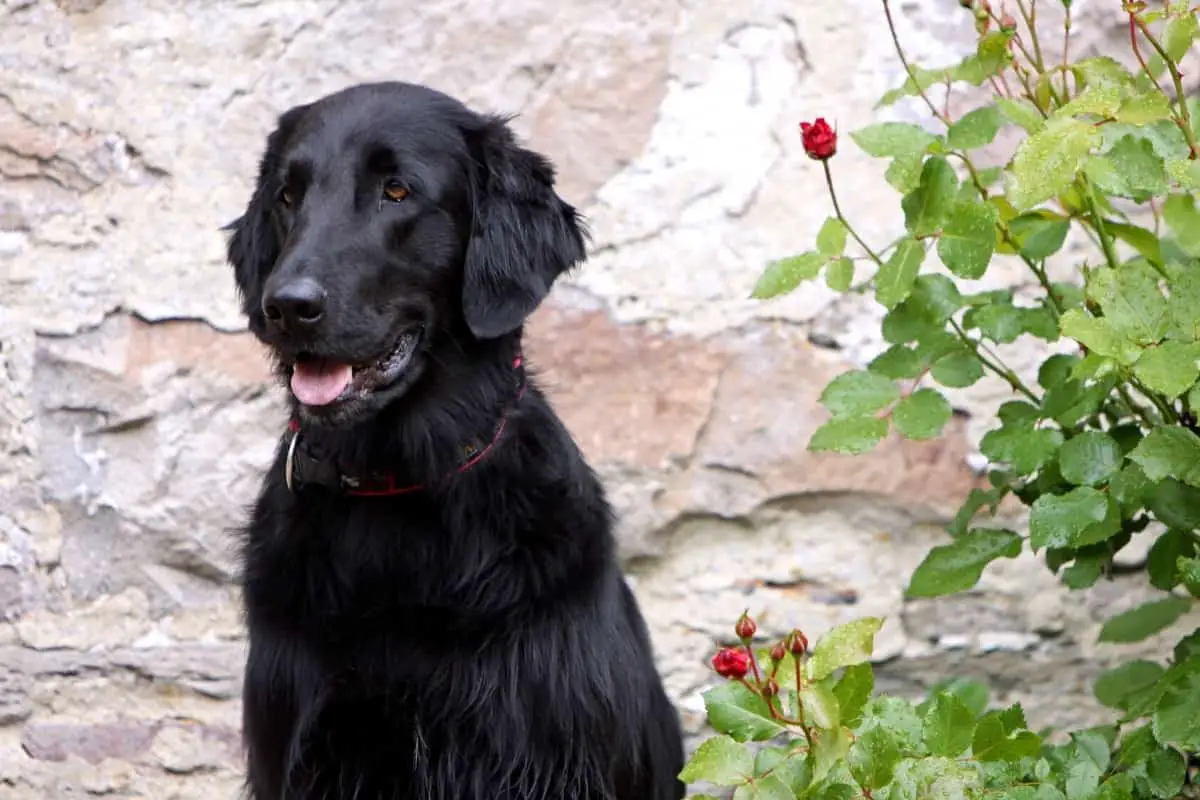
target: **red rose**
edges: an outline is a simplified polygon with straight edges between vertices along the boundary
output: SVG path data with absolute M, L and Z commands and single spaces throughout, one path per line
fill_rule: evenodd
M 712 665 L 715 671 L 723 677 L 734 679 L 743 678 L 749 670 L 749 655 L 743 650 L 739 648 L 724 648 L 716 653 L 712 659 Z
M 827 160 L 835 154 L 837 149 L 837 133 L 823 118 L 819 117 L 813 123 L 801 122 L 800 126 L 804 150 L 809 157 L 815 160 Z

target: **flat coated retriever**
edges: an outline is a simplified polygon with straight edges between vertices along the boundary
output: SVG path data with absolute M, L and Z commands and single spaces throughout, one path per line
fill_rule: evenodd
M 249 639 L 243 698 L 249 796 L 255 800 L 673 800 L 683 795 L 680 721 L 661 684 L 644 620 L 614 558 L 613 516 L 600 483 L 522 362 L 522 327 L 559 276 L 585 259 L 585 236 L 578 213 L 555 193 L 552 163 L 520 145 L 503 117 L 475 113 L 449 96 L 415 84 L 379 83 L 353 87 L 283 113 L 268 139 L 248 209 L 230 225 L 228 252 L 251 331 L 267 346 L 290 393 L 291 422 L 257 498 L 245 536 L 243 588 Z

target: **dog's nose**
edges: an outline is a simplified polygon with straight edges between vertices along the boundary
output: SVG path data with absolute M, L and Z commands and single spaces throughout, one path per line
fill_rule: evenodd
M 325 312 L 327 294 L 320 284 L 309 278 L 299 278 L 283 284 L 272 291 L 263 300 L 263 311 L 268 321 L 278 329 L 296 331 L 311 328 L 321 320 Z

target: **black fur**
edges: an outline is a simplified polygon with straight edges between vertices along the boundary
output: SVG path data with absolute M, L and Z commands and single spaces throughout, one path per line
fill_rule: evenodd
M 397 497 L 351 498 L 317 486 L 292 494 L 284 485 L 285 438 L 254 507 L 244 546 L 244 598 L 250 641 L 244 692 L 244 730 L 248 756 L 247 794 L 254 800 L 673 800 L 683 795 L 681 733 L 676 713 L 662 689 L 644 621 L 615 561 L 611 511 L 600 484 L 532 378 L 518 400 L 512 367 L 526 317 L 543 300 L 556 278 L 584 258 L 584 235 L 575 211 L 555 194 L 553 168 L 546 159 L 518 145 L 503 118 L 479 115 L 443 94 L 407 83 L 361 85 L 285 113 L 269 139 L 249 208 L 232 225 L 228 251 L 251 329 L 270 348 L 285 382 L 301 353 L 361 364 L 386 353 L 401 331 L 421 327 L 419 351 L 396 384 L 332 410 L 291 405 L 309 443 L 349 472 L 390 471 L 427 489 Z M 272 327 L 262 310 L 264 296 L 299 275 L 318 281 L 328 294 L 327 314 L 305 335 Z M 503 435 L 475 468 L 456 474 L 464 443 L 489 440 L 504 417 Z M 380 201 L 380 185 L 398 179 L 411 191 L 401 204 Z M 278 199 L 288 185 L 290 209 Z

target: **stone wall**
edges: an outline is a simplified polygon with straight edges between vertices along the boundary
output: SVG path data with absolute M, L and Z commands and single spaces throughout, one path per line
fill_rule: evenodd
M 1124 656 L 1093 644 L 1098 621 L 1144 597 L 1123 577 L 1070 599 L 1032 558 L 990 568 L 976 592 L 940 602 L 904 602 L 905 580 L 976 477 L 968 465 L 975 439 L 1004 390 L 988 381 L 954 398 L 960 412 L 942 440 L 921 444 L 890 441 L 863 459 L 809 455 L 804 444 L 823 416 L 815 399 L 829 377 L 878 351 L 878 306 L 812 286 L 771 304 L 746 299 L 764 260 L 807 246 L 827 211 L 818 169 L 799 152 L 796 122 L 822 113 L 847 130 L 871 121 L 874 98 L 901 78 L 874 0 L 515 0 L 362 0 L 1 0 L 0 14 L 0 796 L 233 799 L 238 787 L 239 670 L 244 656 L 230 539 L 282 429 L 281 403 L 256 343 L 242 330 L 218 227 L 241 212 L 264 137 L 278 111 L 355 81 L 396 78 L 430 83 L 485 109 L 520 112 L 517 127 L 561 166 L 563 193 L 587 212 L 594 235 L 592 260 L 539 311 L 528 350 L 562 414 L 603 476 L 621 513 L 621 543 L 631 579 L 651 621 L 663 672 L 692 736 L 701 731 L 701 691 L 712 683 L 705 661 L 745 607 L 769 634 L 800 625 L 812 635 L 860 614 L 887 616 L 878 651 L 881 685 L 914 694 L 947 673 L 987 679 L 1002 700 L 1025 700 L 1036 723 L 1074 724 L 1097 716 L 1088 685 L 1097 664 Z M 971 40 L 970 20 L 954 0 L 897 2 L 902 33 L 917 58 L 941 63 L 961 55 Z M 837 161 L 838 180 L 864 234 L 879 240 L 897 230 L 896 202 L 879 169 L 847 143 Z M 1077 0 L 1079 46 L 1096 48 L 1118 33 L 1115 3 Z M 1009 355 L 1026 369 L 1036 362 L 1020 343 Z M 899 106 L 891 118 L 922 120 L 918 106 Z

